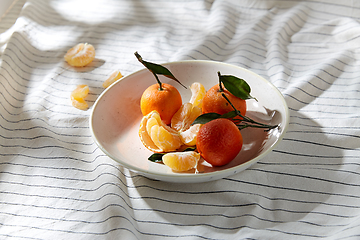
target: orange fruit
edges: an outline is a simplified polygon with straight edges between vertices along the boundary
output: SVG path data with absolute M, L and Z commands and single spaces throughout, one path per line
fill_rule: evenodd
M 162 83 L 163 90 L 159 90 L 159 84 L 154 84 L 147 88 L 143 93 L 140 102 L 141 111 L 144 116 L 155 110 L 160 114 L 161 118 L 165 124 L 169 125 L 171 123 L 171 119 L 175 113 L 179 110 L 182 105 L 182 100 L 181 96 L 179 92 L 175 87 L 171 85 L 166 83 Z
M 123 77 L 124 76 L 120 73 L 121 72 L 117 70 L 111 74 L 109 78 L 104 81 L 103 84 L 102 84 L 104 88 L 106 88 L 116 81 L 117 80 Z
M 192 95 L 189 102 L 193 104 L 193 106 L 198 106 L 196 107 L 202 108 L 202 102 L 204 97 L 206 93 L 205 87 L 200 83 L 198 82 L 194 82 L 190 87 L 190 88 Z
M 91 44 L 85 43 L 80 43 L 68 50 L 64 57 L 65 61 L 68 62 L 69 65 L 77 67 L 82 67 L 90 63 L 94 60 L 95 56 L 95 49 Z
M 222 95 L 223 92 L 225 95 L 235 107 L 238 111 L 239 110 L 242 115 L 245 116 L 246 112 L 246 101 L 233 95 L 227 90 L 223 87 L 224 91 L 220 93 L 219 84 L 217 84 L 208 90 L 205 95 L 203 99 L 202 111 L 203 113 L 207 113 L 214 112 L 220 114 L 224 114 L 226 113 L 234 110 L 233 108 L 228 102 Z
M 84 99 L 88 94 L 89 90 L 89 87 L 86 85 L 78 85 L 72 92 L 70 96 L 71 97 L 72 105 L 77 108 L 81 110 L 86 110 L 88 107 L 88 105 Z
M 211 121 L 203 125 L 200 129 L 197 135 L 197 150 L 205 160 L 214 166 L 222 166 L 228 163 L 236 157 L 240 151 L 242 147 L 243 143 L 243 139 L 239 129 L 237 127 L 230 119 L 219 118 Z
M 178 132 L 168 126 L 161 120 L 160 115 L 155 109 L 147 115 L 142 118 L 140 125 L 139 132 L 139 136 L 144 146 L 151 151 L 159 153 L 162 152 L 168 152 L 176 150 L 183 145 Z
M 200 154 L 194 151 L 188 151 L 186 152 L 178 152 L 168 153 L 164 155 L 163 154 L 162 160 L 164 164 L 172 169 L 172 170 L 181 172 L 182 171 L 186 171 L 196 167 L 198 162 L 200 158 Z

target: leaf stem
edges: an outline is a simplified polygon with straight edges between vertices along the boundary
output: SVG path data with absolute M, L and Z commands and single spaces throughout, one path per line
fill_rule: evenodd
M 159 91 L 162 91 L 163 89 L 162 84 L 158 77 L 155 73 L 151 71 L 155 77 L 159 85 Z
M 226 96 L 223 92 L 222 95 L 229 103 L 233 108 L 236 114 L 242 118 L 237 125 L 240 130 L 248 127 L 261 128 L 267 128 L 266 132 L 277 127 L 279 126 L 277 125 L 270 125 L 258 122 L 246 116 L 243 116 L 240 111 L 235 108 L 235 107 L 231 102 Z M 252 124 L 241 124 L 241 122 L 247 122 Z
M 158 84 L 159 84 L 159 91 L 162 91 L 163 89 L 162 84 L 157 75 L 158 74 L 156 74 L 150 69 L 149 69 L 151 73 L 155 76 L 156 79 Z M 134 54 L 140 63 L 141 63 L 147 68 L 148 68 L 144 62 L 142 58 L 138 52 L 135 52 Z

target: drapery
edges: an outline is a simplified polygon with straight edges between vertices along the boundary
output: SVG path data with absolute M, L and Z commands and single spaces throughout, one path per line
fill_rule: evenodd
M 280 0 L 276 1 L 186 0 L 136 0 L 132 1 L 120 0 L 90 1 L 76 0 L 20 0 L 15 2 L 0 21 L 0 239 L 356 239 L 360 237 L 360 183 L 360 71 L 360 4 L 355 1 L 310 0 L 306 1 Z M 132 54 L 137 50 L 149 61 L 160 63 L 182 60 L 202 59 L 224 62 L 249 69 L 273 83 L 282 93 L 289 107 L 290 115 L 289 129 L 281 143 L 271 153 L 247 170 L 224 179 L 205 183 L 179 184 L 152 180 L 130 171 L 109 158 L 97 147 L 91 136 L 88 123 L 92 105 L 103 90 L 102 83 L 115 69 L 126 75 L 143 68 Z M 96 48 L 96 57 L 92 64 L 76 70 L 65 63 L 63 57 L 68 49 L 80 42 L 89 42 Z M 70 93 L 78 84 L 87 84 L 91 90 L 87 99 L 90 109 L 84 112 L 71 106 Z

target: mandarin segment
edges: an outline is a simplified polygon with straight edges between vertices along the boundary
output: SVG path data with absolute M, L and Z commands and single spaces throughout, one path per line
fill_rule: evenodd
M 147 128 L 147 122 L 149 117 L 148 116 L 144 116 L 141 121 L 139 131 L 139 136 L 141 141 L 145 147 L 149 150 L 153 152 L 159 153 L 162 152 L 162 149 L 161 149 L 157 146 L 155 144 L 148 133 Z
M 69 65 L 77 67 L 82 67 L 90 63 L 94 60 L 95 56 L 95 49 L 91 44 L 85 43 L 80 43 L 68 50 L 64 57 L 65 60 Z
M 169 153 L 165 154 L 162 158 L 163 163 L 167 166 L 171 168 L 172 170 L 181 172 L 183 171 L 187 171 L 196 167 L 198 162 L 200 158 L 200 154 L 194 151 L 188 151 L 186 152 L 177 152 Z
M 180 133 L 180 138 L 183 144 L 187 145 L 188 146 L 194 146 L 196 145 L 197 135 L 201 126 L 201 124 L 195 124 L 185 131 L 181 132 Z
M 171 127 L 176 130 L 179 131 L 183 130 L 186 126 L 185 125 L 187 120 L 191 114 L 191 109 L 192 111 L 193 105 L 190 103 L 184 103 L 180 108 L 174 115 L 171 120 Z
M 190 128 L 190 126 L 194 121 L 197 117 L 201 115 L 201 109 L 197 106 L 192 106 L 194 105 L 190 103 L 186 103 L 182 105 L 180 109 L 176 112 L 171 120 L 171 127 L 176 130 L 180 132 L 185 131 Z
M 72 105 L 76 108 L 81 110 L 85 110 L 88 109 L 88 105 L 85 100 L 81 99 L 76 99 L 72 97 L 71 96 Z
M 194 82 L 190 87 L 190 88 L 192 95 L 189 102 L 193 104 L 193 106 L 197 106 L 200 108 L 202 108 L 202 105 L 203 99 L 206 93 L 205 87 L 200 83 L 198 82 Z
M 108 87 L 117 80 L 123 77 L 123 76 L 120 71 L 117 70 L 111 74 L 108 79 L 105 80 L 102 85 L 103 85 L 104 88 L 107 88 Z
M 155 144 L 157 146 L 165 152 L 169 152 L 177 150 L 182 144 L 179 134 L 175 134 L 168 131 L 162 126 L 156 125 L 155 125 L 151 127 L 151 132 L 150 134 L 151 138 Z
M 89 92 L 89 88 L 88 86 L 83 84 L 84 85 L 78 85 L 72 92 L 70 96 L 72 104 L 75 108 L 77 108 L 81 110 L 86 110 L 88 107 L 88 105 L 84 99 L 85 99 Z
M 162 152 L 168 152 L 177 150 L 182 144 L 179 134 L 168 126 L 162 121 L 158 112 L 155 110 L 143 117 L 140 124 L 139 135 L 141 140 L 145 147 L 151 151 L 159 153 Z
M 72 97 L 75 99 L 79 100 L 83 99 L 88 95 L 89 91 L 89 87 L 87 85 L 83 84 L 82 84 L 80 85 L 79 85 L 72 91 L 71 96 Z

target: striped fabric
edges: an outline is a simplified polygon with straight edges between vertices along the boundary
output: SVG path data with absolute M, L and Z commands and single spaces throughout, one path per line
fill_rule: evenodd
M 360 3 L 356 1 L 311 0 L 305 1 L 281 0 L 277 1 L 189 0 L 106 0 L 100 1 L 78 0 L 18 0 L 0 21 L 0 239 L 360 239 Z M 284 95 L 290 110 L 290 125 L 284 139 L 273 152 L 245 171 L 227 178 L 207 183 L 185 184 L 167 183 L 146 178 L 130 171 L 109 158 L 97 147 L 91 136 L 88 123 L 92 105 L 103 90 L 102 83 L 115 69 L 126 75 L 143 68 L 133 55 L 136 50 L 147 60 L 159 63 L 181 60 L 200 59 L 220 61 L 247 68 L 272 82 Z M 80 42 L 92 43 L 96 49 L 96 59 L 87 67 L 75 69 L 64 63 L 63 56 L 69 48 Z M 71 106 L 69 94 L 79 84 L 86 84 L 90 86 L 89 110 L 81 111 Z

